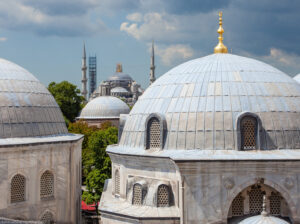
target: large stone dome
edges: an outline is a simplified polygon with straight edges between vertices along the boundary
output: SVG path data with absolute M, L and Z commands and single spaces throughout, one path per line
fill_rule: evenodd
M 261 121 L 262 128 L 261 133 L 261 149 L 300 149 L 299 139 L 300 115 L 300 86 L 290 77 L 272 66 L 256 60 L 231 54 L 213 54 L 208 56 L 186 62 L 172 69 L 162 76 L 147 89 L 134 106 L 126 121 L 119 146 L 124 147 L 145 149 L 146 120 L 152 114 L 156 114 L 164 120 L 165 126 L 163 149 L 207 149 L 216 150 L 221 149 L 238 150 L 237 137 L 239 133 L 237 129 L 237 120 L 241 114 L 249 112 L 258 116 Z
M 240 224 L 288 224 L 290 223 L 286 221 L 277 217 L 272 216 L 268 216 L 258 215 L 257 216 L 253 216 L 245 219 L 242 221 L 238 223 Z
M 68 134 L 67 129 L 60 109 L 55 100 L 44 85 L 39 82 L 33 75 L 23 68 L 13 63 L 3 59 L 0 59 L 0 104 L 1 108 L 0 113 L 0 138 L 30 137 L 63 134 Z
M 116 73 L 108 78 L 108 81 L 131 81 L 133 80 L 130 75 L 126 74 L 122 72 L 116 72 Z
M 130 110 L 130 109 L 127 104 L 118 98 L 111 96 L 100 96 L 90 101 L 82 110 L 78 119 L 92 119 L 113 118 L 119 118 L 120 114 L 128 114 Z

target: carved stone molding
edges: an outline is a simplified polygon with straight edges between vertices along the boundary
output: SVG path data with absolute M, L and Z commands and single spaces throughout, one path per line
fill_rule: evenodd
M 232 189 L 234 187 L 235 183 L 233 179 L 229 177 L 228 177 L 224 179 L 223 182 L 224 187 L 229 190 L 230 189 Z
M 293 188 L 294 186 L 294 179 L 291 177 L 286 177 L 284 181 L 284 186 L 289 189 Z

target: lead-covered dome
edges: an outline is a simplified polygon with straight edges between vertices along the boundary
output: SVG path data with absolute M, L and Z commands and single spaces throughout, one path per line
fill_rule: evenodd
M 0 59 L 0 134 L 0 138 L 7 138 L 26 137 L 41 136 L 63 134 L 68 134 L 67 129 L 60 109 L 55 100 L 44 85 L 39 82 L 33 75 L 23 68 L 15 64 L 4 59 Z
M 129 106 L 124 102 L 118 98 L 117 97 L 109 96 L 100 96 L 90 101 L 82 110 L 78 119 L 92 119 L 113 118 L 119 118 L 120 114 L 128 114 L 130 110 Z
M 300 86 L 290 77 L 272 66 L 256 60 L 231 54 L 213 54 L 208 56 L 186 62 L 170 70 L 150 86 L 139 99 L 128 116 L 119 145 L 126 147 L 147 148 L 145 139 L 147 139 L 146 130 L 148 119 L 153 115 L 162 118 L 164 126 L 162 144 L 162 149 L 211 149 L 216 150 L 221 149 L 238 150 L 240 142 L 240 130 L 238 126 L 240 117 L 249 113 L 260 121 L 259 136 L 259 149 L 300 149 L 299 139 L 300 115 Z
M 242 221 L 238 223 L 240 224 L 288 224 L 290 223 L 282 219 L 272 216 L 256 215 L 258 216 L 253 216 L 245 219 Z
M 300 83 L 300 74 L 296 75 L 293 79 L 299 83 Z

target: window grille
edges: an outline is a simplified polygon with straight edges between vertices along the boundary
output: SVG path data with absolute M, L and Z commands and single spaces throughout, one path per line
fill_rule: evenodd
M 50 212 L 48 211 L 44 213 L 41 219 L 41 220 L 43 223 L 44 224 L 53 224 L 54 222 L 53 214 Z
M 54 195 L 54 178 L 53 174 L 49 171 L 45 171 L 42 175 L 40 181 L 40 197 L 42 198 L 46 198 L 53 197 Z
M 158 187 L 157 198 L 157 206 L 160 207 L 168 207 L 170 203 L 170 196 L 169 187 L 166 185 L 161 185 Z
M 148 123 L 147 130 L 147 149 L 154 148 L 160 148 L 161 146 L 161 136 L 160 123 L 158 119 L 156 118 L 151 118 Z
M 276 193 L 272 192 L 270 198 L 269 196 L 270 204 L 270 214 L 273 215 L 280 215 L 281 213 L 281 198 L 279 194 L 280 193 Z
M 255 118 L 254 117 L 246 116 L 248 117 L 244 117 L 241 122 L 241 129 L 242 145 L 242 149 L 247 150 L 252 149 L 256 149 L 256 140 L 257 126 L 257 122 Z
M 240 193 L 233 201 L 232 204 L 232 216 L 243 216 L 244 214 L 244 199 Z
M 251 190 L 249 192 L 249 202 L 250 214 L 260 214 L 262 211 L 263 199 L 263 195 L 264 195 L 263 191 L 262 191 L 260 186 L 253 186 Z
M 118 168 L 115 172 L 115 194 L 120 194 L 120 174 Z
M 25 188 L 26 180 L 24 176 L 22 175 L 18 174 L 14 176 L 11 181 L 11 203 L 13 203 L 25 201 Z
M 132 203 L 135 205 L 142 205 L 142 186 L 139 184 L 134 184 L 133 191 L 133 199 Z

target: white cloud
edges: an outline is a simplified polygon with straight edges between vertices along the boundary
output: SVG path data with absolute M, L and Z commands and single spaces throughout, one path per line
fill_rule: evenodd
M 170 66 L 188 59 L 194 56 L 194 52 L 192 48 L 190 46 L 181 44 L 175 44 L 177 45 L 163 46 L 157 45 L 155 52 L 161 59 L 164 65 Z
M 153 13 L 146 13 L 144 16 L 140 15 L 140 19 L 139 22 L 133 20 L 124 22 L 120 25 L 120 30 L 125 32 L 129 35 L 135 38 L 135 39 L 148 42 L 153 39 L 157 41 L 166 42 L 182 39 L 188 35 L 181 31 L 182 26 L 178 17 L 170 15 L 163 13 L 151 12 Z
M 144 16 L 140 13 L 133 13 L 126 16 L 126 18 L 130 21 L 137 22 L 141 22 L 143 17 Z
M 0 37 L 0 42 L 4 42 L 8 40 L 7 39 L 6 37 Z

